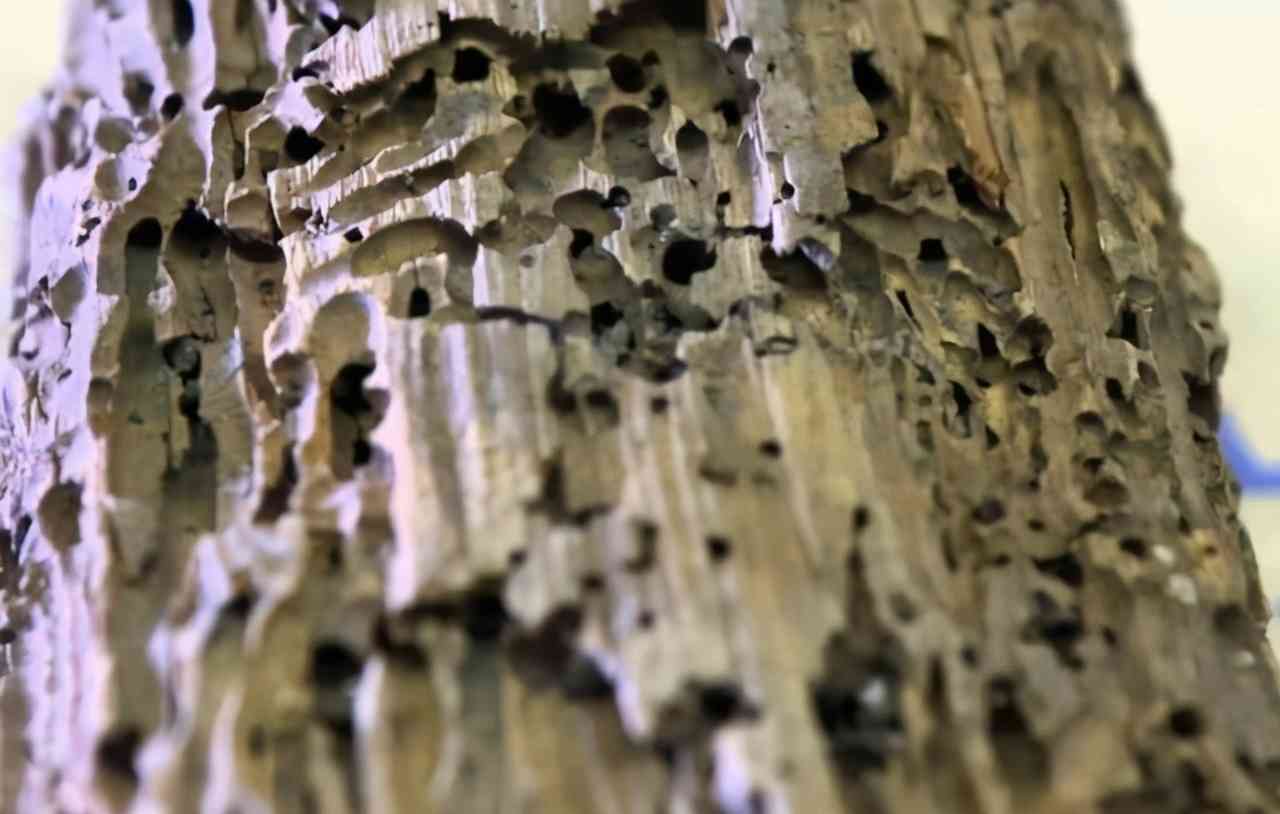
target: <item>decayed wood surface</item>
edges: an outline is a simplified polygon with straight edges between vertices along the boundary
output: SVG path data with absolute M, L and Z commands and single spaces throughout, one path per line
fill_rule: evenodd
M 16 336 L 0 402 L 3 794 L 5 811 L 264 812 L 1073 812 L 1266 811 L 1280 807 L 1280 707 L 1255 565 L 1213 433 L 1225 347 L 1213 269 L 1180 229 L 1166 145 L 1133 71 L 1119 9 L 1110 0 L 715 0 L 709 3 L 602 0 L 80 0 L 72 16 L 66 65 L 25 134 Z

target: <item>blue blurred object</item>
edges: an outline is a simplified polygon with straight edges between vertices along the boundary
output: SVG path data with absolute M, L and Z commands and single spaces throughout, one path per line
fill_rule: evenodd
M 1219 431 L 1219 438 L 1225 458 L 1240 482 L 1245 494 L 1280 494 L 1280 460 L 1264 460 L 1260 454 L 1249 442 L 1240 426 L 1229 414 L 1223 417 Z

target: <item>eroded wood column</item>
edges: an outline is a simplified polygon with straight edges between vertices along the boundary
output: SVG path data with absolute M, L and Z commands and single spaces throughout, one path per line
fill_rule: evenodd
M 15 339 L 0 398 L 0 654 L 4 804 L 16 811 L 677 813 L 1266 811 L 1279 806 L 1280 703 L 1253 554 L 1214 435 L 1226 345 L 1213 269 L 1180 227 L 1167 146 L 1137 78 L 1114 1 L 822 0 L 503 0 L 79 0 L 63 69 L 25 133 Z

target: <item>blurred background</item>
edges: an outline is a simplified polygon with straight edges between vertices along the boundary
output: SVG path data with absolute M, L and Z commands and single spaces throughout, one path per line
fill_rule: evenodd
M 1270 85 L 1280 74 L 1280 48 L 1274 44 L 1280 29 L 1280 4 L 1273 0 L 1127 0 L 1144 88 L 1158 109 L 1173 147 L 1176 165 L 1175 184 L 1184 201 L 1187 230 L 1207 248 L 1222 277 L 1225 293 L 1224 321 L 1233 341 L 1223 384 L 1226 413 L 1221 439 L 1245 490 L 1243 513 L 1252 535 L 1267 590 L 1280 606 L 1280 374 L 1272 369 L 1280 350 L 1280 158 L 1272 147 L 1280 124 L 1280 96 Z M 0 29 L 0 138 L 7 140 L 24 105 L 33 103 L 42 83 L 56 71 L 63 1 L 47 1 L 25 7 Z M 0 209 L 0 263 L 9 258 L 9 227 L 15 213 Z M 1280 644 L 1280 626 L 1272 622 L 1272 644 Z M 8 333 L 0 319 L 0 340 Z M 0 302 L 8 303 L 7 292 L 0 292 Z

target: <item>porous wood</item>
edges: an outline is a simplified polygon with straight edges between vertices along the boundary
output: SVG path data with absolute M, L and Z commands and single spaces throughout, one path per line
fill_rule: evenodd
M 0 399 L 3 804 L 17 812 L 730 812 L 1257 812 L 1280 807 L 1280 705 L 1255 563 L 1214 435 L 1225 346 L 1213 269 L 1180 228 L 1167 146 L 1133 69 L 1120 11 L 1111 0 L 636 0 L 81 0 L 73 5 L 65 64 L 24 133 L 14 341 Z

